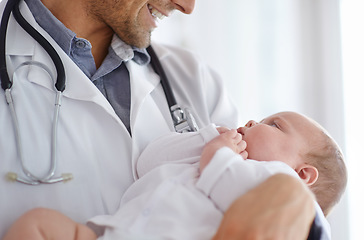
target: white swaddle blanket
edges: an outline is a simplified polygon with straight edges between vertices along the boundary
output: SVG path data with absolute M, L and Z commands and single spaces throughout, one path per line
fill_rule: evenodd
M 132 240 L 139 239 L 152 240 L 156 239 L 191 240 L 211 239 L 217 230 L 224 212 L 235 199 L 276 173 L 285 173 L 298 177 L 295 171 L 282 162 L 260 162 L 252 160 L 243 160 L 241 156 L 226 147 L 218 150 L 211 161 L 200 176 L 199 169 L 199 159 L 204 145 L 219 134 L 214 125 L 210 125 L 195 133 L 172 133 L 161 137 L 149 145 L 141 155 L 137 163 L 137 170 L 139 178 L 127 191 L 121 200 L 120 208 L 114 216 L 98 216 L 90 220 L 91 226 L 100 226 L 105 233 L 98 239 L 125 239 Z

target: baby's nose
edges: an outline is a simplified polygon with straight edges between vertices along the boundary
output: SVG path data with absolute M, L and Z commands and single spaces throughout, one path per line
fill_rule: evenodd
M 249 128 L 256 125 L 258 123 L 256 121 L 252 120 L 250 120 L 245 126 Z

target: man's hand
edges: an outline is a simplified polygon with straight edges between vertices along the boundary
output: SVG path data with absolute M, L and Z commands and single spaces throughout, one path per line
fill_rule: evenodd
M 27 240 L 31 239 L 44 240 L 62 240 L 66 239 L 89 240 L 96 240 L 97 236 L 92 230 L 85 225 L 80 224 L 74 221 L 61 213 L 51 209 L 41 208 L 37 208 L 29 211 L 20 217 L 10 228 L 2 240 Z
M 300 180 L 285 174 L 279 174 L 271 177 L 256 188 L 251 190 L 235 201 L 226 212 L 216 235 L 212 240 L 267 240 L 302 240 L 307 239 L 310 228 L 315 216 L 314 201 L 314 196 L 310 191 Z

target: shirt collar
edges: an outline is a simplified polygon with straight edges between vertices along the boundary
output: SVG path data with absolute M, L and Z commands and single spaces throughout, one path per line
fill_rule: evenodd
M 42 3 L 40 0 L 25 0 L 29 8 L 38 24 L 52 37 L 63 50 L 66 54 L 70 55 L 73 39 L 76 38 L 76 34 L 72 31 L 64 26 L 64 24 L 57 19 Z M 132 60 L 141 65 L 147 65 L 150 61 L 150 57 L 146 50 L 147 49 L 140 49 L 129 45 L 124 42 L 115 34 L 113 38 L 111 43 L 111 47 L 114 51 L 118 57 L 119 57 L 124 61 Z
M 150 57 L 146 50 L 147 49 L 142 49 L 134 47 L 131 46 L 122 41 L 118 36 L 118 35 L 114 34 L 111 44 L 111 47 L 116 54 L 117 55 L 122 59 L 125 61 L 131 60 L 131 59 L 135 61 L 137 64 L 141 65 L 145 65 L 149 63 L 150 61 Z

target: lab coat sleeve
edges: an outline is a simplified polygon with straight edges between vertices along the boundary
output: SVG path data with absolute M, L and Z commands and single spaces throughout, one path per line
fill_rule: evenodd
M 239 113 L 238 109 L 235 104 L 230 97 L 224 82 L 218 73 L 209 67 L 206 67 L 206 72 L 204 73 L 206 76 L 206 82 L 205 93 L 204 91 L 207 107 L 210 112 L 210 121 L 214 123 L 218 126 L 226 126 L 232 128 L 237 128 L 240 121 L 238 113 Z
M 298 177 L 294 170 L 284 163 L 276 161 L 266 162 L 251 160 L 245 160 L 239 155 L 233 152 L 230 148 L 224 147 L 216 152 L 211 161 L 204 170 L 196 184 L 197 188 L 204 192 L 206 196 L 210 197 L 215 204 L 221 211 L 225 212 L 234 200 L 261 183 L 271 176 L 278 173 L 283 173 Z
M 147 146 L 140 156 L 137 162 L 137 173 L 139 178 L 146 174 L 146 173 L 159 166 L 165 164 L 195 164 L 199 163 L 200 156 L 204 145 L 219 134 L 214 124 L 210 124 L 197 132 L 180 133 L 172 132 L 158 138 Z

